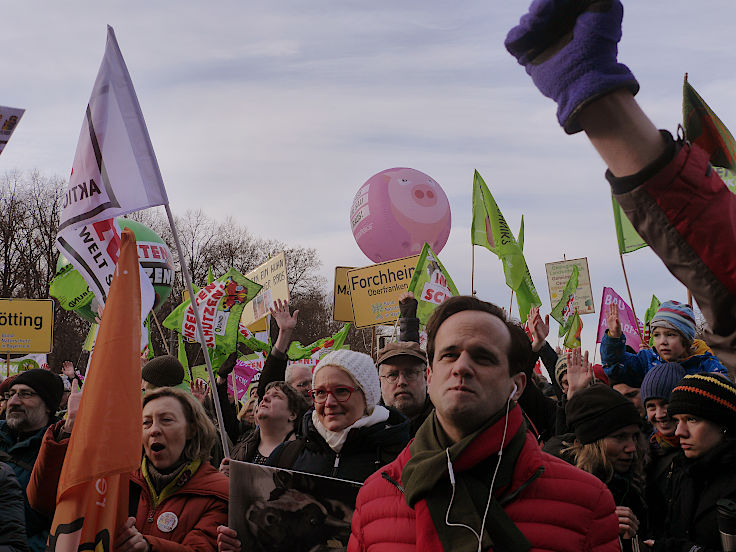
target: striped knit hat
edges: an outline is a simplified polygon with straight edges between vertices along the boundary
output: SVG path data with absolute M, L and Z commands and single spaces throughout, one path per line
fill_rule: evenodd
M 669 415 L 682 414 L 688 414 L 704 418 L 720 426 L 724 426 L 736 430 L 736 386 L 724 376 L 716 373 L 706 372 L 698 374 L 685 376 L 673 390 L 668 408 Z
M 689 305 L 685 305 L 675 301 L 665 301 L 659 308 L 650 323 L 650 328 L 662 327 L 669 328 L 677 331 L 683 335 L 688 345 L 692 344 L 695 336 L 696 326 L 693 310 Z

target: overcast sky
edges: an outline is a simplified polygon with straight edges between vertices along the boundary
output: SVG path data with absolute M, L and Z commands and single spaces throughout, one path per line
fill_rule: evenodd
M 200 2 L 148 1 L 114 2 L 14 2 L 3 7 L 0 105 L 26 108 L 26 113 L 0 159 L 0 171 L 38 169 L 46 175 L 69 175 L 83 115 L 104 50 L 107 24 L 113 26 L 137 92 L 175 214 L 199 207 L 212 217 L 232 216 L 257 235 L 317 249 L 323 263 L 322 272 L 331 285 L 335 267 L 371 264 L 355 243 L 349 226 L 349 210 L 355 192 L 372 175 L 391 166 L 412 167 L 430 175 L 444 188 L 452 207 L 452 233 L 440 257 L 462 293 L 470 292 L 471 247 L 469 237 L 473 169 L 480 171 L 514 232 L 525 214 L 525 255 L 546 312 L 550 310 L 544 263 L 587 256 L 598 312 L 602 286 L 610 286 L 626 296 L 603 165 L 582 134 L 569 137 L 557 126 L 554 103 L 537 93 L 526 73 L 503 48 L 504 36 L 527 8 L 527 1 L 356 1 Z M 733 37 L 736 8 L 732 1 L 653 1 L 627 3 L 619 58 L 632 69 L 642 86 L 638 99 L 657 125 L 674 132 L 681 121 L 681 88 L 684 73 L 729 128 L 736 127 Z M 661 299 L 686 300 L 686 291 L 648 249 L 625 256 L 636 311 L 641 318 L 653 292 Z M 500 261 L 486 249 L 476 248 L 476 288 L 480 296 L 508 308 L 509 296 Z M 585 316 L 584 347 L 592 348 L 599 313 Z

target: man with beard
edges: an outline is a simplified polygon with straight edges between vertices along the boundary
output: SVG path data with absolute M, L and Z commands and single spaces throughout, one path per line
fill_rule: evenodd
M 6 420 L 0 420 L 0 460 L 11 466 L 23 490 L 25 505 L 26 531 L 30 550 L 39 552 L 45 549 L 45 545 L 51 520 L 31 510 L 25 495 L 27 485 L 46 430 L 55 420 L 54 415 L 59 406 L 64 389 L 61 378 L 52 372 L 41 369 L 33 369 L 20 374 L 14 379 L 10 388 L 4 395 L 7 401 Z

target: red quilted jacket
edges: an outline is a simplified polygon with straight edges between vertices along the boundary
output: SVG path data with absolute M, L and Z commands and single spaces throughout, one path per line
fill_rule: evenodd
M 595 477 L 563 461 L 541 451 L 531 434 L 527 433 L 525 443 L 516 463 L 511 485 L 506 494 L 512 493 L 531 479 L 543 467 L 542 474 L 525 487 L 514 500 L 504 506 L 504 510 L 530 542 L 532 550 L 582 552 L 586 551 L 609 552 L 619 551 L 618 524 L 613 498 L 603 483 Z M 402 471 L 411 455 L 408 445 L 395 461 L 372 475 L 360 490 L 352 523 L 352 533 L 348 548 L 349 552 L 365 551 L 370 552 L 388 551 L 395 552 L 420 550 L 424 552 L 441 551 L 442 547 L 425 502 L 420 500 L 414 509 L 409 507 L 402 492 L 393 481 L 400 484 Z M 477 439 L 487 440 L 499 424 L 494 424 Z

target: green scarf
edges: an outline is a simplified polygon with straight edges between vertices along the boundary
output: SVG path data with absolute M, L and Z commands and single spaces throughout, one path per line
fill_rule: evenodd
M 168 476 L 161 476 L 152 464 L 148 464 L 148 460 L 144 454 L 141 465 L 141 473 L 148 486 L 152 499 L 152 506 L 154 510 L 167 498 L 187 482 L 196 472 L 201 465 L 202 461 L 198 459 L 188 463 L 185 463 Z M 165 486 L 158 493 L 156 481 L 162 481 L 166 480 Z M 158 476 L 154 475 L 154 471 Z
M 490 482 L 498 460 L 497 455 L 503 434 L 505 411 L 472 434 L 455 443 L 445 433 L 434 412 L 419 429 L 410 447 L 411 457 L 403 469 L 401 478 L 407 502 L 412 509 L 419 500 L 425 500 L 436 531 L 444 549 L 456 552 L 476 552 L 478 544 L 477 538 L 467 528 L 447 526 L 445 519 L 452 492 L 447 465 L 447 448 L 453 463 L 456 483 L 454 498 L 449 516 L 450 523 L 462 523 L 479 531 L 488 498 Z M 482 548 L 507 552 L 529 551 L 530 543 L 507 515 L 495 496 L 491 501 L 482 537 Z M 526 428 L 518 408 L 514 408 L 509 414 L 509 425 L 502 459 L 494 485 L 494 491 L 511 485 L 515 465 L 526 438 Z

